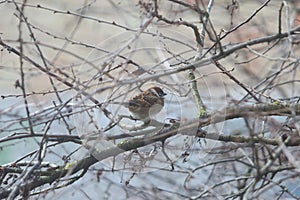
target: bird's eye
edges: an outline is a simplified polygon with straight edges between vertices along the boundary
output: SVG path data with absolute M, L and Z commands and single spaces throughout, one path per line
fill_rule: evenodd
M 160 97 L 164 97 L 162 96 L 168 95 L 162 91 L 164 90 L 162 90 L 160 88 L 158 93 Z
M 157 95 L 157 96 L 162 97 L 168 94 L 164 93 L 162 89 L 158 87 L 154 87 L 150 89 L 152 90 L 151 91 Z
M 160 94 L 161 97 L 166 96 L 164 95 L 168 95 L 162 91 Z

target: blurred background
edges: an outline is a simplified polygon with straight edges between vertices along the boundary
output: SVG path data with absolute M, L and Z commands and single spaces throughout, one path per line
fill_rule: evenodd
M 102 103 L 114 119 L 129 113 L 123 106 L 109 104 L 113 101 L 125 101 L 140 92 L 156 84 L 167 92 L 165 108 L 154 118 L 163 123 L 168 119 L 175 119 L 184 122 L 198 119 L 199 115 L 187 71 L 173 71 L 193 62 L 198 49 L 193 29 L 180 22 L 185 22 L 195 25 L 200 32 L 203 24 L 195 8 L 206 10 L 210 1 L 78 1 L 0 1 L 0 38 L 6 44 L 21 52 L 25 56 L 19 56 L 2 46 L 0 54 L 0 150 L 0 164 L 4 165 L 15 162 L 35 161 L 43 135 L 67 135 L 83 137 L 87 135 L 96 135 L 100 138 L 131 132 L 119 126 L 111 127 L 111 122 L 105 113 L 96 107 L 90 96 Z M 98 163 L 90 168 L 88 173 L 75 183 L 57 190 L 42 188 L 38 191 L 45 191 L 32 198 L 43 198 L 47 199 L 71 197 L 75 199 L 140 199 L 165 198 L 180 199 L 213 192 L 219 183 L 221 190 L 236 194 L 243 184 L 242 178 L 247 172 L 238 173 L 243 170 L 244 165 L 240 163 L 230 166 L 209 164 L 221 158 L 232 159 L 230 152 L 235 156 L 249 154 L 243 149 L 247 147 L 210 140 L 200 140 L 191 136 L 178 135 L 166 141 L 166 151 L 170 158 L 176 162 L 175 170 L 170 174 L 170 166 L 161 151 L 161 145 L 154 144 L 141 149 L 137 156 L 130 153 L 107 159 Z M 218 60 L 228 71 L 249 88 L 259 92 L 262 102 L 277 101 L 297 102 L 300 94 L 298 83 L 299 35 L 293 35 L 282 40 L 276 39 L 238 49 Z M 210 14 L 210 24 L 206 33 L 202 53 L 207 52 L 215 43 L 214 33 L 218 36 L 228 35 L 221 40 L 222 48 L 226 50 L 244 43 L 257 40 L 288 31 L 300 25 L 299 1 L 271 0 L 266 6 L 262 0 L 252 1 L 223 0 L 214 2 Z M 217 48 L 207 53 L 194 72 L 200 94 L 208 112 L 216 111 L 235 104 L 242 99 L 244 103 L 255 103 L 249 94 L 210 62 L 208 58 L 221 51 Z M 92 149 L 73 143 L 52 143 L 48 141 L 44 161 L 60 165 L 82 158 L 90 153 Z M 243 118 L 205 127 L 208 131 L 240 134 L 248 129 Z M 293 178 L 283 184 L 294 196 L 285 193 L 287 199 L 299 195 L 299 178 Z M 149 17 L 153 2 L 157 2 L 159 14 L 171 22 Z M 264 191 L 260 198 L 278 197 L 278 188 L 272 186 Z M 139 122 L 124 118 L 120 123 L 126 126 L 132 126 Z M 255 126 L 258 132 L 264 130 L 264 125 L 258 116 Z M 225 195 L 217 189 L 216 198 L 230 198 L 229 194 Z M 26 137 L 32 130 L 41 137 Z M 238 176 L 242 181 L 233 181 Z M 37 65 L 42 66 L 45 70 L 38 69 Z M 29 111 L 31 120 L 27 120 Z M 286 118 L 277 118 L 281 122 Z M 30 58 L 36 66 L 25 57 Z M 205 198 L 213 198 L 212 194 Z

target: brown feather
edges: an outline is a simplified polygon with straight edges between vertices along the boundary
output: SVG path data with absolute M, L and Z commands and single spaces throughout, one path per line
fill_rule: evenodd
M 160 112 L 164 105 L 164 100 L 163 96 L 167 95 L 159 88 L 157 87 L 152 87 L 138 95 L 129 100 L 129 110 L 133 115 L 134 118 L 139 119 L 147 119 L 151 116 L 149 115 L 154 115 Z

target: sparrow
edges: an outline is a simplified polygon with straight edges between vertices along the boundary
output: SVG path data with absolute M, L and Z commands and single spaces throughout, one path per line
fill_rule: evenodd
M 164 106 L 164 96 L 167 94 L 159 87 L 151 87 L 130 99 L 128 102 L 120 103 L 123 105 L 128 108 L 128 109 L 131 114 L 132 119 L 144 121 L 149 121 L 151 116 L 158 114 Z

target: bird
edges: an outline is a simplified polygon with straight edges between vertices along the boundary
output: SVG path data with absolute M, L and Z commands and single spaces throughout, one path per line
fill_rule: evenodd
M 131 114 L 131 118 L 135 120 L 148 121 L 149 121 L 151 117 L 157 114 L 161 111 L 164 106 L 164 96 L 167 95 L 160 87 L 155 86 L 148 89 L 131 98 L 128 102 L 123 102 L 119 103 L 127 108 Z

